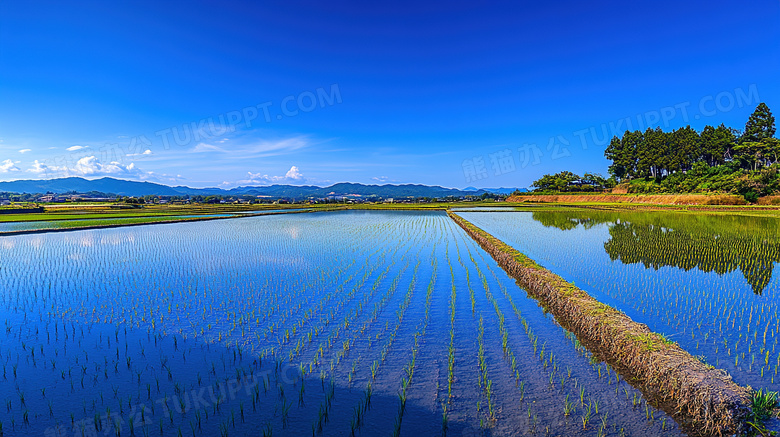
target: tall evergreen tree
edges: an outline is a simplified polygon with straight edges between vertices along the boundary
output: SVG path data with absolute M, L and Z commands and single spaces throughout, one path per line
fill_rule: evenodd
M 705 127 L 700 136 L 701 140 L 701 145 L 702 157 L 708 165 L 713 166 L 724 164 L 729 153 L 736 139 L 732 131 L 723 124 L 715 128 L 709 125 Z
M 687 155 L 686 151 L 682 145 L 685 134 L 682 128 L 673 131 L 668 134 L 669 148 L 667 170 L 670 174 L 679 171 L 683 171 L 692 163 L 687 162 Z
M 626 175 L 629 179 L 638 176 L 637 166 L 638 156 L 638 151 L 640 150 L 643 140 L 643 135 L 641 131 L 636 131 L 632 132 L 627 130 L 624 134 L 621 140 L 621 164 L 626 170 Z
M 663 163 L 663 159 L 666 152 L 666 140 L 664 132 L 657 126 L 656 129 L 648 128 L 643 135 L 643 140 L 640 148 L 637 152 L 637 169 L 640 177 L 659 177 Z
M 758 142 L 766 138 L 773 138 L 776 130 L 775 125 L 775 120 L 770 110 L 766 104 L 761 101 L 746 123 L 745 129 L 740 142 Z
M 605 157 L 613 162 L 608 169 L 609 174 L 613 176 L 619 180 L 623 180 L 626 176 L 627 170 L 622 164 L 623 160 L 623 151 L 620 137 L 614 136 L 611 140 L 604 153 Z
M 701 143 L 699 133 L 689 125 L 684 128 L 678 129 L 677 133 L 676 144 L 683 158 L 683 163 L 682 167 L 685 171 L 690 170 L 695 163 L 701 161 L 702 155 L 700 144 Z

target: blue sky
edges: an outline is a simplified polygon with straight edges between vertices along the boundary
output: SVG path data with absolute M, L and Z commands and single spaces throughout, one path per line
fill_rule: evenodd
M 740 129 L 760 99 L 780 116 L 780 5 L 776 0 L 751 1 L 629 2 L 511 2 L 482 5 L 478 2 L 398 3 L 344 2 L 147 2 L 0 2 L 0 180 L 81 176 L 91 178 L 106 176 L 198 187 L 284 183 L 326 185 L 344 181 L 367 183 L 419 183 L 457 187 L 524 187 L 543 174 L 562 170 L 606 172 L 605 139 L 626 129 L 660 125 L 666 129 L 724 123 Z

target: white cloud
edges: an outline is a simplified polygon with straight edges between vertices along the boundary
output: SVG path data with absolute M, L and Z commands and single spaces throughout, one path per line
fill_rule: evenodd
M 26 171 L 38 174 L 54 172 L 57 171 L 58 167 L 49 166 L 36 160 L 35 160 L 33 165 Z
M 149 149 L 148 149 L 141 153 L 138 153 L 126 154 L 127 157 L 142 156 L 149 156 L 153 154 L 151 150 Z
M 99 159 L 94 156 L 88 156 L 80 159 L 73 165 L 51 166 L 36 160 L 34 163 L 27 171 L 36 174 L 42 178 L 75 177 L 95 178 L 100 177 L 114 177 L 122 179 L 128 179 L 144 181 L 152 181 L 164 183 L 175 183 L 185 179 L 181 174 L 171 175 L 163 173 L 159 174 L 151 171 L 143 171 L 136 166 L 134 162 L 126 165 L 119 162 L 102 163 Z
M 237 184 L 242 185 L 259 185 L 282 184 L 296 184 L 305 183 L 306 179 L 302 173 L 299 170 L 297 166 L 292 166 L 286 173 L 284 176 L 271 176 L 258 173 L 247 172 L 247 179 L 237 181 Z
M 74 169 L 76 173 L 86 176 L 100 176 L 109 175 L 113 176 L 117 175 L 134 176 L 138 176 L 140 173 L 133 162 L 126 166 L 118 162 L 111 162 L 108 164 L 103 164 L 94 156 L 88 156 L 78 160 Z
M 63 166 L 50 166 L 35 159 L 34 164 L 26 171 L 48 177 L 56 177 L 79 176 L 87 177 L 108 176 L 119 176 L 140 178 L 152 173 L 144 173 L 132 163 L 125 165 L 118 162 L 111 162 L 106 165 L 94 156 L 89 156 L 79 159 L 73 167 Z
M 19 153 L 23 154 L 31 151 L 31 149 L 22 149 L 18 151 Z
M 68 151 L 76 151 L 81 150 L 86 148 L 86 146 L 75 145 L 67 148 L 65 149 Z
M 378 182 L 383 183 L 388 181 L 388 177 L 386 176 L 381 176 L 377 177 L 372 177 L 371 179 Z
M 19 169 L 12 160 L 8 159 L 7 159 L 0 163 L 0 173 L 3 173 L 19 171 Z
M 286 178 L 296 180 L 300 180 L 304 179 L 303 175 L 299 170 L 297 166 L 292 166 L 288 172 L 285 175 Z

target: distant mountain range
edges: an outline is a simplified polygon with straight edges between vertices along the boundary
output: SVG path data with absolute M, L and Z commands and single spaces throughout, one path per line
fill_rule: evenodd
M 162 196 L 205 195 L 239 196 L 243 195 L 301 199 L 310 197 L 321 198 L 332 196 L 341 197 L 345 196 L 393 198 L 414 197 L 430 197 L 434 198 L 451 196 L 480 195 L 486 192 L 497 194 L 511 194 L 516 188 L 480 189 L 469 187 L 463 190 L 418 184 L 384 185 L 367 185 L 356 183 L 338 183 L 328 187 L 281 185 L 236 187 L 231 189 L 211 188 L 192 188 L 184 186 L 173 187 L 155 183 L 130 181 L 106 177 L 92 180 L 76 177 L 47 180 L 23 180 L 0 182 L 0 192 L 40 194 L 48 193 L 61 194 L 70 192 L 83 193 L 97 192 L 123 196 L 136 196 L 157 195 Z

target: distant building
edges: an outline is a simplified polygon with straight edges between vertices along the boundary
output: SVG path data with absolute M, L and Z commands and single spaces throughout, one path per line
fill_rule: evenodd
M 61 202 L 64 200 L 58 196 L 54 194 L 49 194 L 41 196 L 40 201 L 43 202 Z
M 67 196 L 67 200 L 74 202 L 108 202 L 115 201 L 117 198 L 105 197 L 96 197 L 76 194 L 74 195 Z

